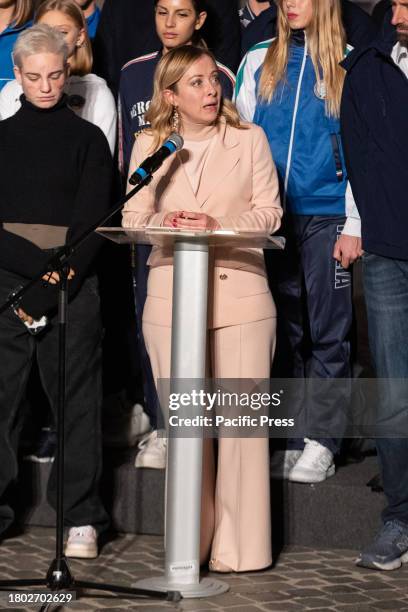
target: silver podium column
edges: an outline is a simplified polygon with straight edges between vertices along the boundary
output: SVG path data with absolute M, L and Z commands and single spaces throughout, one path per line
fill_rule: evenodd
M 178 590 L 185 598 L 204 597 L 225 593 L 230 588 L 226 583 L 212 578 L 205 578 L 200 581 L 200 528 L 203 437 L 187 438 L 170 436 L 168 442 L 168 454 L 166 504 L 166 545 L 165 576 L 143 580 L 136 583 L 136 587 L 163 590 Z M 174 244 L 173 308 L 171 358 L 171 392 L 177 392 L 177 381 L 180 380 L 180 392 L 186 391 L 185 379 L 197 379 L 198 385 L 206 378 L 207 307 L 208 273 L 208 241 L 190 241 L 186 238 Z

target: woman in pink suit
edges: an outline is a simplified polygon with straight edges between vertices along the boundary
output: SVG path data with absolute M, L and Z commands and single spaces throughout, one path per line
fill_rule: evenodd
M 156 70 L 153 99 L 147 117 L 152 127 L 139 136 L 134 145 L 130 166 L 131 172 L 175 130 L 179 130 L 184 139 L 184 149 L 166 161 L 148 186 L 128 202 L 124 210 L 123 225 L 127 227 L 169 227 L 195 229 L 236 229 L 275 231 L 280 227 L 281 212 L 277 174 L 263 130 L 251 124 L 242 124 L 232 103 L 222 98 L 217 68 L 212 54 L 201 48 L 186 46 L 172 50 L 163 57 Z M 210 555 L 210 570 L 223 572 L 257 570 L 271 565 L 271 555 L 268 440 L 264 438 L 224 438 L 219 440 L 216 477 L 211 442 L 206 440 L 204 453 L 201 557 L 203 561 Z M 216 248 L 213 272 L 210 276 L 212 302 L 209 306 L 209 371 L 213 378 L 269 378 L 275 343 L 276 311 L 266 278 L 262 250 L 228 249 Z M 172 286 L 172 253 L 154 247 L 149 260 L 148 295 L 143 315 L 143 329 L 155 379 L 170 377 Z

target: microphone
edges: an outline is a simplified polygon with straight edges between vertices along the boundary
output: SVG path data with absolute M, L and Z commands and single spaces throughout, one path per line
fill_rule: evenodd
M 137 185 L 145 179 L 150 174 L 156 171 L 160 167 L 167 157 L 182 149 L 184 143 L 183 139 L 179 134 L 174 132 L 168 138 L 162 146 L 152 155 L 146 158 L 130 177 L 128 182 L 132 185 Z

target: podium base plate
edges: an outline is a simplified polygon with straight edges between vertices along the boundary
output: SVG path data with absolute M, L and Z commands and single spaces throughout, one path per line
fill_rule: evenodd
M 228 591 L 230 587 L 227 583 L 213 578 L 202 578 L 198 584 L 180 584 L 171 582 L 168 582 L 165 576 L 159 577 L 161 576 L 139 580 L 131 585 L 134 588 L 138 588 L 162 592 L 165 591 L 179 591 L 184 598 L 202 598 L 220 595 Z

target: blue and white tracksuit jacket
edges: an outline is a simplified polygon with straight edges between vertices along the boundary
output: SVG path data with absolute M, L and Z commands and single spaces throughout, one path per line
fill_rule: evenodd
M 118 107 L 119 115 L 119 165 L 122 172 L 126 174 L 136 134 L 149 126 L 145 119 L 145 114 L 149 108 L 152 95 L 155 69 L 162 56 L 160 50 L 137 58 L 126 63 L 121 70 Z M 223 95 L 228 99 L 232 99 L 235 85 L 235 76 L 230 69 L 217 61 Z
M 315 72 L 305 38 L 296 36 L 290 47 L 286 79 L 279 84 L 271 102 L 261 100 L 258 92 L 261 73 L 265 57 L 272 40 L 259 43 L 248 52 L 241 63 L 236 79 L 235 100 L 241 117 L 262 127 L 267 136 L 280 178 L 282 199 L 288 212 L 301 215 L 335 216 L 344 215 L 347 219 L 343 233 L 356 236 L 360 236 L 360 218 L 348 183 L 340 135 L 340 123 L 338 119 L 328 117 L 325 111 L 324 86 L 318 91 Z

